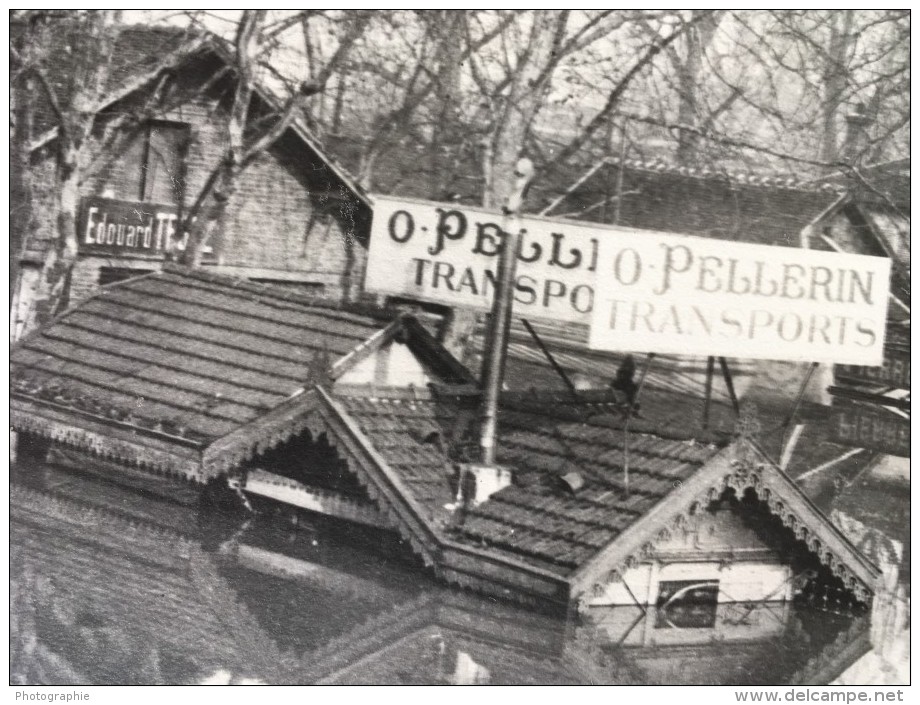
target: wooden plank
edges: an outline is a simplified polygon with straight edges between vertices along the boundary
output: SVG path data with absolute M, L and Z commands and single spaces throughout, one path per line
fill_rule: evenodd
M 901 457 L 910 457 L 910 419 L 884 412 L 880 412 L 868 407 L 853 406 L 851 407 L 840 407 L 835 410 L 832 427 L 832 439 L 841 444 L 875 450 Z

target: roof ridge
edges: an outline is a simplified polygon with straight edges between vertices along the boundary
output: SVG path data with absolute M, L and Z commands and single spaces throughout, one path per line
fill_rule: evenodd
M 162 273 L 169 273 L 188 278 L 230 287 L 258 295 L 258 296 L 304 306 L 308 308 L 356 314 L 387 321 L 394 320 L 399 314 L 374 304 L 323 299 L 271 284 L 259 283 L 237 276 L 216 272 L 210 272 L 200 268 L 194 268 L 171 262 L 164 262 L 162 271 L 145 275 L 153 278 Z
M 758 174 L 736 170 L 718 170 L 707 167 L 690 167 L 677 165 L 661 159 L 642 160 L 638 159 L 624 159 L 614 156 L 608 156 L 604 160 L 610 164 L 635 170 L 662 174 L 664 173 L 692 178 L 717 180 L 757 187 L 803 191 L 808 192 L 843 192 L 841 188 L 829 183 L 817 183 L 813 180 L 804 180 L 794 176 L 775 174 Z

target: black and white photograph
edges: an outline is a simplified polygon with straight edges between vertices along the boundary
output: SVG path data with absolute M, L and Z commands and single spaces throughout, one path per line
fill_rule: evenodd
M 690 702 L 903 702 L 910 674 L 910 9 L 601 9 L 9 10 L 9 328 L 9 701 L 125 702 L 150 688 L 115 691 L 101 686 L 605 686 L 598 698 L 690 698 Z M 149 692 L 145 697 L 221 698 L 249 691 L 197 688 Z M 306 691 L 276 688 L 256 696 L 303 703 Z

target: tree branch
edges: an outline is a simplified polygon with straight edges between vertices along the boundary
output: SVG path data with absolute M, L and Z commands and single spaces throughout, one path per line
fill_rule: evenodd
M 639 72 L 652 62 L 654 58 L 694 25 L 710 15 L 713 11 L 708 11 L 695 17 L 673 32 L 666 38 L 657 42 L 652 46 L 645 53 L 618 83 L 611 92 L 603 109 L 594 116 L 579 136 L 575 138 L 565 147 L 559 153 L 550 163 L 543 166 L 540 171 L 546 171 L 564 162 L 579 150 L 594 134 L 601 127 L 606 124 L 607 117 L 613 112 L 619 101 L 633 79 Z

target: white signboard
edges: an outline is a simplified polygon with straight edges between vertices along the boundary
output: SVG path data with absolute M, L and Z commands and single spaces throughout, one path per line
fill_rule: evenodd
M 454 306 L 491 310 L 503 218 L 499 212 L 467 206 L 376 196 L 365 287 L 368 291 L 406 296 Z M 522 243 L 517 264 L 514 310 L 516 316 L 554 319 L 567 322 L 589 323 L 594 300 L 594 282 L 599 263 L 599 246 L 601 238 L 613 235 L 612 231 L 573 222 L 522 216 Z
M 651 232 L 634 231 L 607 235 L 601 241 L 595 303 L 591 324 L 590 347 L 595 349 L 877 365 L 882 363 L 889 284 L 890 261 L 886 258 L 752 244 Z
M 782 247 L 764 246 L 523 215 L 514 294 L 514 316 L 590 324 L 592 349 L 881 365 L 890 267 L 889 259 Z M 376 196 L 365 287 L 368 291 L 409 297 L 459 307 L 491 310 L 503 218 L 498 212 L 469 206 Z

